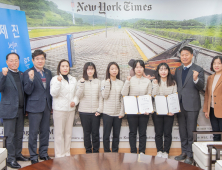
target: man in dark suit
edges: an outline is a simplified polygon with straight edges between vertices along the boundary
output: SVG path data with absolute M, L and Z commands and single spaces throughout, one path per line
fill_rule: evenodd
M 25 101 L 25 96 L 23 86 L 23 73 L 18 70 L 19 64 L 19 55 L 15 53 L 11 53 L 6 56 L 6 62 L 9 68 L 2 68 L 2 72 L 0 72 L 0 91 L 2 96 L 0 104 L 0 118 L 3 118 L 4 134 L 7 137 L 6 142 L 6 147 L 8 152 L 7 165 L 12 168 L 22 168 L 16 161 L 27 161 L 30 159 L 25 157 L 21 154 L 22 148 L 22 144 L 24 125 L 24 117 L 25 109 L 24 111 Z
M 199 66 L 193 63 L 192 62 L 193 54 L 193 50 L 191 47 L 187 47 L 185 46 L 180 50 L 181 60 L 181 61 L 183 65 L 177 68 L 175 74 L 175 79 L 177 84 L 177 88 L 179 96 L 181 109 L 181 113 L 178 113 L 179 133 L 180 133 L 182 153 L 181 155 L 175 157 L 175 160 L 183 160 L 185 159 L 184 163 L 192 164 L 193 162 L 193 154 L 192 150 L 193 136 L 192 132 L 196 130 L 198 117 L 201 106 L 200 96 L 199 91 L 203 90 L 204 86 L 204 73 L 203 69 Z
M 29 144 L 28 144 L 31 162 L 33 164 L 38 162 L 37 145 L 37 136 L 39 132 L 39 156 L 41 160 L 47 160 L 52 159 L 47 155 L 49 138 L 50 124 L 50 115 L 52 108 L 52 99 L 50 93 L 50 83 L 52 76 L 50 70 L 44 68 L 46 58 L 46 54 L 41 50 L 35 50 L 32 54 L 32 59 L 34 66 L 30 69 L 29 69 L 24 72 L 24 90 L 27 95 L 27 100 L 26 111 L 28 112 L 29 122 Z

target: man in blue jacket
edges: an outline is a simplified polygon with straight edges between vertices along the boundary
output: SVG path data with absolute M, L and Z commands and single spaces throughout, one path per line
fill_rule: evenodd
M 24 117 L 25 109 L 24 111 L 25 101 L 25 96 L 23 86 L 23 73 L 18 70 L 19 64 L 19 55 L 15 53 L 11 53 L 6 56 L 6 62 L 9 68 L 2 68 L 2 72 L 0 72 L 0 91 L 2 95 L 0 105 L 0 118 L 3 118 L 4 134 L 7 138 L 6 139 L 6 145 L 8 153 L 7 166 L 14 168 L 22 168 L 16 161 L 27 161 L 30 159 L 25 157 L 21 154 L 22 148 L 22 144 L 24 125 Z
M 39 132 L 39 156 L 41 160 L 47 160 L 52 159 L 47 155 L 49 138 L 50 124 L 50 115 L 52 108 L 52 99 L 50 93 L 50 83 L 52 76 L 50 70 L 44 68 L 46 58 L 46 54 L 41 50 L 35 50 L 32 54 L 32 61 L 35 66 L 29 69 L 24 72 L 24 90 L 27 95 L 27 100 L 26 111 L 28 112 L 29 124 L 29 144 L 28 144 L 31 162 L 33 164 L 38 162 L 37 145 L 37 137 Z

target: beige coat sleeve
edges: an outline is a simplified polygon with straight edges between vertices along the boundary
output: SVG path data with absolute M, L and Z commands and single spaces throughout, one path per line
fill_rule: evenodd
M 130 81 L 126 80 L 122 89 L 121 94 L 124 96 L 128 96 L 129 95 L 130 87 Z

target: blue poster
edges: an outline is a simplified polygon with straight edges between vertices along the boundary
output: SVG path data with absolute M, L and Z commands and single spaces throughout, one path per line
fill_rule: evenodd
M 6 62 L 6 55 L 11 52 L 15 52 L 19 54 L 20 58 L 20 63 L 19 70 L 23 72 L 29 68 L 33 66 L 31 54 L 31 50 L 29 38 L 28 31 L 27 23 L 25 13 L 24 11 L 13 10 L 0 8 L 0 15 L 1 13 L 0 22 L 0 72 L 2 69 L 2 67 L 7 67 Z
M 11 52 L 15 52 L 19 54 L 20 58 L 20 63 L 19 70 L 23 72 L 29 68 L 33 66 L 31 54 L 31 50 L 28 32 L 28 30 L 25 13 L 24 11 L 20 11 L 7 9 L 0 8 L 0 15 L 1 13 L 0 22 L 0 70 L 1 72 L 3 67 L 7 67 L 6 60 L 6 55 Z M 1 98 L 1 93 L 0 96 Z

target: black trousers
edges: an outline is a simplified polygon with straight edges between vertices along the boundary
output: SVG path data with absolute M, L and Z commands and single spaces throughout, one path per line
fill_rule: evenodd
M 213 132 L 214 131 L 222 131 L 222 118 L 219 118 L 215 117 L 214 112 L 214 108 L 211 107 L 210 110 L 210 120 Z M 219 134 L 214 134 L 213 136 L 213 140 L 216 141 L 221 141 L 221 135 Z
M 95 116 L 95 113 L 90 113 L 92 114 L 86 113 L 80 113 L 81 124 L 82 124 L 84 135 L 84 144 L 86 151 L 86 153 L 92 153 L 92 144 L 93 146 L 93 153 L 97 153 L 99 152 L 100 144 L 100 134 L 99 136 L 100 120 L 101 116 Z M 92 143 L 91 140 L 91 134 L 92 136 Z
M 31 160 L 35 160 L 38 159 L 37 148 L 37 138 L 39 132 L 39 155 L 40 157 L 44 157 L 48 156 L 48 152 L 47 154 L 48 148 L 49 139 L 50 125 L 50 116 L 51 112 L 48 106 L 48 104 L 47 103 L 44 112 L 38 113 L 28 113 L 29 123 L 29 138 L 28 145 L 29 149 L 30 157 Z
M 21 155 L 22 148 L 22 144 L 24 125 L 24 115 L 23 108 L 19 108 L 18 110 L 17 117 L 13 119 L 3 119 L 4 132 L 4 136 L 7 136 L 6 142 L 6 146 L 8 153 L 8 155 L 7 162 L 11 162 L 16 160 L 16 157 L 20 157 Z
M 188 157 L 193 157 L 192 147 L 193 139 L 193 131 L 196 131 L 197 125 L 197 121 L 199 113 L 199 111 L 191 112 L 184 110 L 182 103 L 180 106 L 181 108 L 181 113 L 178 113 L 177 116 L 178 116 L 179 130 L 181 140 L 181 144 L 182 152 L 183 153 L 187 154 Z
M 165 152 L 169 153 L 170 147 L 171 147 L 172 139 L 172 129 L 174 120 L 174 116 L 162 115 L 157 115 L 155 111 L 152 116 L 154 124 L 155 134 L 155 141 L 157 149 L 157 152 L 162 151 L 160 152 Z M 164 146 L 163 143 L 163 135 L 164 137 Z
M 146 134 L 147 126 L 149 118 L 149 115 L 145 115 L 141 114 L 143 115 L 127 115 L 127 119 L 129 124 L 129 141 L 131 149 L 131 153 L 137 153 L 136 140 L 137 142 L 137 128 L 139 132 L 139 153 L 145 153 L 146 145 Z
M 119 146 L 119 138 L 121 126 L 122 121 L 122 117 L 120 120 L 118 116 L 111 116 L 104 114 L 103 115 L 103 140 L 104 152 L 111 152 L 110 147 L 110 134 L 113 127 L 113 133 L 112 148 L 112 152 L 118 152 Z

